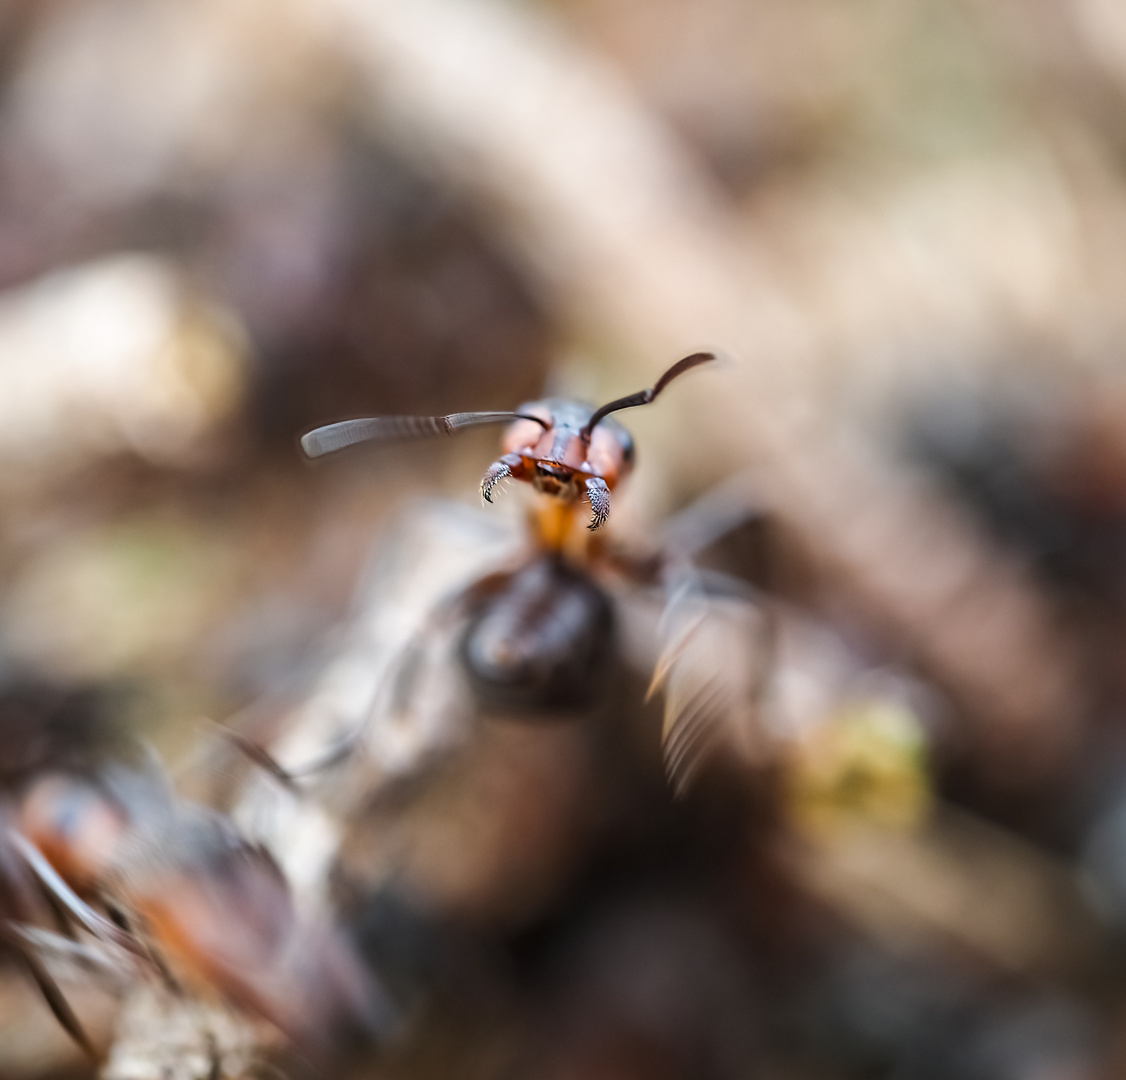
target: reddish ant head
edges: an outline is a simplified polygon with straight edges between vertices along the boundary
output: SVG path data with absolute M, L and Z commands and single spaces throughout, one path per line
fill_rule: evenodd
M 586 480 L 601 477 L 611 489 L 628 473 L 634 458 L 633 440 L 627 430 L 615 421 L 607 420 L 583 438 L 583 430 L 595 412 L 594 407 L 565 399 L 552 398 L 525 404 L 518 411 L 522 414 L 536 417 L 537 421 L 520 420 L 511 425 L 503 439 L 503 451 L 520 455 L 532 484 L 539 492 L 569 500 L 581 495 Z
M 491 503 L 493 490 L 500 481 L 509 477 L 531 483 L 536 490 L 569 507 L 585 496 L 591 504 L 590 530 L 602 527 L 610 511 L 610 491 L 628 471 L 633 461 L 633 440 L 617 422 L 604 420 L 610 413 L 652 402 L 670 381 L 697 365 L 716 359 L 713 353 L 701 352 L 685 357 L 666 371 L 652 388 L 612 401 L 598 408 L 565 399 L 549 399 L 530 403 L 514 413 L 459 413 L 441 417 L 383 417 L 346 421 L 313 430 L 302 438 L 303 449 L 309 457 L 318 457 L 361 442 L 455 432 L 479 424 L 513 421 L 504 439 L 502 456 L 487 470 L 481 486 L 483 498 Z M 559 544 L 558 535 L 546 541 L 550 547 Z
M 60 774 L 46 776 L 35 783 L 22 801 L 16 826 L 71 886 L 81 893 L 90 892 L 114 861 L 130 827 L 128 815 L 123 807 L 90 781 Z
M 496 483 L 507 477 L 530 482 L 537 492 L 547 495 L 564 504 L 573 504 L 585 495 L 592 506 L 591 530 L 604 524 L 609 508 L 609 493 L 631 468 L 634 456 L 633 440 L 624 427 L 610 419 L 592 430 L 586 430 L 596 411 L 594 407 L 566 399 L 552 398 L 525 404 L 518 412 L 530 419 L 521 419 L 512 424 L 504 436 L 502 457 L 490 468 L 482 482 L 482 496 L 490 503 Z

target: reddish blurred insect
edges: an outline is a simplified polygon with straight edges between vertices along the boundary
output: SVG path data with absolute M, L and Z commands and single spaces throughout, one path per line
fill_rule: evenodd
M 629 473 L 634 461 L 634 442 L 626 429 L 607 417 L 614 412 L 651 403 L 671 381 L 694 367 L 717 359 L 712 352 L 700 352 L 684 357 L 665 372 L 653 387 L 612 401 L 597 408 L 571 399 L 552 398 L 530 402 L 513 412 L 472 412 L 433 417 L 391 416 L 349 420 L 314 429 L 301 439 L 305 454 L 313 459 L 360 443 L 445 434 L 450 436 L 475 425 L 509 422 L 511 426 L 504 436 L 501 457 L 488 468 L 480 486 L 483 498 L 490 503 L 497 484 L 508 477 L 531 483 L 535 490 L 552 498 L 554 512 L 542 516 L 538 539 L 549 551 L 561 548 L 578 503 L 585 498 L 591 509 L 590 530 L 603 527 L 610 513 L 610 491 Z
M 92 1048 L 83 1028 L 37 955 L 37 949 L 66 947 L 128 984 L 152 976 L 221 1000 L 254 1017 L 267 1020 L 304 1051 L 319 1052 L 342 1026 L 377 1028 L 389 1019 L 379 990 L 352 959 L 342 940 L 328 927 L 298 918 L 287 882 L 269 852 L 243 838 L 225 817 L 204 807 L 175 798 L 158 775 L 117 768 L 92 778 L 57 773 L 37 779 L 8 811 L 9 826 L 0 845 L 0 867 L 6 910 L 2 912 L 4 937 L 18 947 L 63 1028 L 88 1050 Z M 64 931 L 62 936 L 44 926 L 52 921 Z

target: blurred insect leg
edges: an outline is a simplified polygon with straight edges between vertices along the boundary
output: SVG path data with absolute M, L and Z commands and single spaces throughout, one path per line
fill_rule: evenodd
M 284 766 L 257 741 L 226 725 L 213 725 L 220 737 L 254 765 L 266 771 L 294 795 L 304 794 L 300 780 L 326 771 L 344 762 L 361 748 L 373 717 L 380 713 L 382 704 L 389 698 L 392 712 L 413 692 L 413 673 L 418 670 L 420 657 L 427 643 L 435 633 L 444 633 L 467 614 L 477 610 L 483 601 L 503 590 L 512 576 L 512 570 L 490 574 L 442 600 L 413 633 L 400 651 L 399 674 L 379 688 L 370 706 L 361 718 L 318 755 L 297 765 Z
M 73 931 L 73 919 L 65 903 L 58 898 L 51 890 L 44 888 L 36 879 L 36 883 L 39 887 L 40 900 L 45 902 L 44 906 L 41 902 L 40 907 L 45 906 L 45 915 L 50 917 L 56 932 L 66 935 Z
M 222 1062 L 218 1040 L 213 1030 L 209 1028 L 206 1032 L 205 1039 L 209 1062 L 208 1080 L 221 1080 L 222 1074 Z
M 522 457 L 517 454 L 509 453 L 504 455 L 490 466 L 481 482 L 481 493 L 485 501 L 491 503 L 493 490 L 500 481 L 508 477 L 522 480 L 527 479 L 527 470 Z
M 667 521 L 661 531 L 663 548 L 669 558 L 690 560 L 740 528 L 768 520 L 771 508 L 760 488 L 759 475 L 756 470 L 744 470 L 712 487 Z
M 748 768 L 757 768 L 771 759 L 771 738 L 762 725 L 762 707 L 775 673 L 779 630 L 777 608 L 771 599 L 739 579 L 675 563 L 664 578 L 669 595 L 661 625 L 662 646 L 650 690 L 664 688 L 665 716 L 662 737 L 667 773 L 679 797 L 688 791 L 698 771 L 713 754 L 724 753 Z
M 602 527 L 607 520 L 610 510 L 610 492 L 605 480 L 600 477 L 586 479 L 586 493 L 591 507 L 592 515 L 588 528 L 593 531 Z
M 30 946 L 14 933 L 15 927 L 6 927 L 2 937 L 13 945 L 14 949 L 61 1027 L 88 1056 L 95 1060 L 98 1056 L 88 1036 L 59 986 Z
M 318 756 L 297 766 L 284 767 L 269 751 L 253 738 L 226 724 L 218 724 L 205 720 L 204 722 L 223 744 L 232 748 L 252 765 L 261 769 L 276 779 L 286 790 L 295 795 L 300 795 L 302 791 L 298 781 L 325 771 L 344 761 L 355 752 L 363 737 L 363 725 L 359 725 L 342 736 Z
M 34 950 L 36 957 L 55 957 L 123 983 L 127 974 L 130 979 L 133 974 L 125 972 L 118 957 L 113 956 L 97 945 L 78 941 L 43 928 L 19 923 L 8 923 L 8 937 L 3 940 L 19 942 L 15 947 Z
M 365 726 L 361 724 L 346 733 L 320 755 L 296 768 L 285 770 L 275 762 L 275 766 L 294 781 L 326 771 L 347 760 L 357 749 L 361 743 Z
M 666 775 L 672 782 L 677 796 L 686 794 L 694 775 L 719 739 L 715 717 L 717 709 L 722 708 L 722 691 L 714 687 L 705 686 L 696 691 L 689 700 L 683 703 L 670 703 L 667 710 L 664 749 Z
M 296 778 L 293 772 L 283 767 L 267 750 L 252 739 L 236 731 L 226 728 L 220 728 L 220 735 L 252 763 L 274 777 L 288 790 L 297 792 Z
M 103 902 L 107 915 L 114 924 L 120 928 L 123 932 L 132 933 L 132 927 L 129 919 L 122 907 L 112 900 L 106 898 Z
M 445 635 L 454 630 L 460 621 L 480 610 L 484 602 L 504 589 L 515 571 L 507 570 L 492 573 L 443 599 L 423 619 L 397 651 L 392 676 L 384 680 L 376 690 L 364 715 L 352 729 L 341 738 L 337 747 L 347 747 L 348 754 L 361 747 L 371 725 L 377 718 L 406 712 L 417 687 L 418 679 L 426 669 L 425 658 L 429 643 L 437 636 Z M 326 759 L 335 753 L 340 760 L 344 757 L 340 750 L 331 748 L 325 754 Z M 303 767 L 302 774 L 310 770 Z
M 737 601 L 754 611 L 757 616 L 753 640 L 756 654 L 761 658 L 750 690 L 749 700 L 758 707 L 767 694 L 775 670 L 781 630 L 780 609 L 773 596 L 739 578 L 720 571 L 693 568 L 692 572 L 696 588 L 711 597 Z M 704 619 L 702 615 L 696 624 Z
M 665 643 L 658 657 L 644 700 L 648 702 L 656 693 L 664 688 L 673 666 L 682 655 L 692 634 L 703 621 L 704 615 L 699 613 L 691 623 L 674 638 Z
M 179 993 L 182 988 L 165 961 L 151 941 L 134 934 L 132 921 L 121 907 L 110 898 L 102 898 L 108 916 L 116 926 L 136 940 L 145 957 L 166 985 L 174 992 Z
M 132 955 L 147 959 L 145 951 L 138 941 L 92 908 L 76 894 L 35 846 L 19 833 L 11 832 L 10 840 L 48 894 L 62 903 L 68 916 L 76 921 L 97 938 L 115 945 Z

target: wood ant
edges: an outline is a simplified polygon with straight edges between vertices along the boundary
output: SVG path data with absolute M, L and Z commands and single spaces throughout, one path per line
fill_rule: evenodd
M 246 840 L 226 817 L 205 807 L 173 797 L 159 776 L 115 767 L 94 778 L 63 773 L 39 777 L 7 811 L 7 828 L 0 842 L 0 926 L 5 941 L 21 955 L 57 1019 L 76 1042 L 93 1055 L 91 1040 L 36 952 L 41 947 L 69 950 L 99 968 L 114 970 L 128 985 L 145 976 L 157 976 L 174 989 L 186 988 L 218 998 L 246 1014 L 268 1021 L 302 1051 L 317 1055 L 328 1051 L 340 1030 L 381 1031 L 391 1019 L 379 989 L 330 927 L 299 917 L 283 873 L 267 850 Z M 45 929 L 52 911 L 63 935 Z M 77 929 L 94 938 L 92 946 L 74 938 Z
M 614 615 L 619 606 L 592 571 L 606 569 L 640 583 L 662 586 L 666 603 L 653 687 L 663 688 L 667 711 L 663 737 L 670 774 L 688 775 L 723 726 L 741 729 L 736 742 L 746 742 L 742 729 L 751 725 L 762 678 L 762 615 L 744 593 L 720 604 L 690 567 L 691 551 L 659 551 L 642 560 L 605 547 L 586 548 L 580 561 L 564 556 L 578 506 L 585 500 L 591 508 L 588 530 L 601 530 L 610 512 L 610 493 L 634 466 L 633 438 L 610 414 L 653 402 L 668 384 L 691 369 L 718 359 L 712 352 L 695 352 L 674 363 L 651 388 L 597 406 L 555 397 L 526 403 L 513 412 L 476 412 L 424 417 L 388 416 L 349 420 L 313 429 L 302 438 L 304 454 L 313 459 L 362 443 L 457 433 L 473 426 L 508 422 L 500 457 L 485 471 L 480 490 L 488 503 L 502 479 L 526 481 L 542 496 L 532 532 L 533 551 L 515 566 L 486 572 L 445 600 L 419 630 L 420 639 L 451 622 L 462 621 L 458 652 L 479 702 L 536 717 L 545 710 L 572 709 L 590 700 L 612 647 Z M 751 663 L 731 663 L 717 673 L 713 638 L 726 636 L 733 642 L 719 653 L 754 654 Z
M 441 434 L 452 435 L 477 425 L 508 422 L 500 457 L 488 468 L 481 483 L 482 497 L 491 504 L 498 483 L 509 478 L 526 482 L 547 498 L 539 504 L 533 534 L 536 554 L 515 569 L 490 574 L 464 591 L 452 606 L 470 620 L 459 651 L 477 691 L 487 699 L 512 705 L 570 706 L 588 696 L 589 674 L 599 667 L 609 640 L 612 603 L 585 568 L 567 563 L 560 557 L 579 505 L 584 499 L 592 509 L 588 529 L 601 530 L 610 513 L 610 493 L 634 466 L 635 453 L 632 435 L 609 414 L 653 402 L 668 384 L 691 369 L 717 359 L 710 351 L 687 355 L 663 373 L 653 387 L 596 407 L 570 399 L 550 398 L 525 403 L 514 412 L 475 412 L 426 417 L 390 416 L 348 420 L 314 429 L 302 438 L 304 453 L 312 459 L 359 444 Z

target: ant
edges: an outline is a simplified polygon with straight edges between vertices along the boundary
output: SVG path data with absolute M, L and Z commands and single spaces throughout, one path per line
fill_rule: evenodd
M 331 929 L 299 918 L 286 879 L 267 849 L 246 840 L 223 814 L 174 797 L 157 776 L 114 767 L 96 778 L 59 773 L 40 776 L 6 812 L 7 828 L 0 840 L 0 928 L 4 940 L 21 956 L 62 1027 L 92 1056 L 96 1056 L 86 1032 L 36 952 L 43 947 L 75 954 L 79 959 L 125 977 L 127 986 L 143 975 L 156 975 L 173 988 L 191 987 L 271 1024 L 298 1047 L 315 1054 L 329 1050 L 331 1036 L 343 1028 L 376 1032 L 391 1022 L 380 991 Z M 67 937 L 46 931 L 42 925 L 52 908 Z M 74 927 L 94 936 L 95 946 L 73 940 Z
M 431 632 L 457 615 L 466 619 L 459 647 L 460 658 L 480 701 L 535 717 L 545 709 L 572 708 L 591 700 L 612 645 L 615 602 L 590 572 L 596 560 L 636 582 L 663 585 L 668 601 L 662 626 L 663 646 L 652 688 L 664 687 L 666 715 L 663 739 L 670 775 L 688 776 L 701 756 L 713 748 L 717 726 L 753 724 L 745 697 L 761 693 L 764 619 L 744 590 L 725 604 L 709 594 L 733 592 L 727 584 L 716 590 L 690 566 L 692 551 L 667 549 L 647 558 L 631 558 L 601 546 L 587 549 L 582 564 L 563 556 L 581 502 L 590 505 L 589 531 L 601 530 L 609 517 L 612 490 L 630 473 L 636 459 L 633 438 L 610 414 L 653 402 L 670 382 L 694 368 L 718 360 L 713 352 L 695 352 L 674 363 L 651 388 L 596 406 L 568 399 L 550 398 L 526 403 L 513 412 L 476 412 L 434 416 L 384 416 L 342 421 L 309 431 L 300 442 L 307 457 L 317 458 L 358 444 L 455 433 L 483 424 L 508 423 L 498 459 L 486 470 L 480 486 L 484 500 L 491 503 L 498 483 L 509 478 L 529 483 L 542 496 L 533 525 L 533 555 L 514 568 L 485 573 L 438 607 L 422 630 Z M 740 641 L 757 658 L 737 676 L 715 671 L 703 641 L 725 634 Z M 714 616 L 712 630 L 700 629 L 705 613 Z
M 517 568 L 490 574 L 472 584 L 437 614 L 439 618 L 462 612 L 470 618 L 458 652 L 479 696 L 503 707 L 567 708 L 589 699 L 609 649 L 613 603 L 583 567 L 572 565 L 561 557 L 581 501 L 590 504 L 589 531 L 601 530 L 609 517 L 611 492 L 628 474 L 636 461 L 633 437 L 610 414 L 653 402 L 670 382 L 692 369 L 718 359 L 712 352 L 695 352 L 676 362 L 648 389 L 596 406 L 566 398 L 550 398 L 528 402 L 513 412 L 474 412 L 435 416 L 387 416 L 349 420 L 313 429 L 300 440 L 306 456 L 316 458 L 362 443 L 442 434 L 453 435 L 474 426 L 508 422 L 499 457 L 486 471 L 479 490 L 489 504 L 499 483 L 507 478 L 527 482 L 542 496 L 533 528 L 535 555 Z

